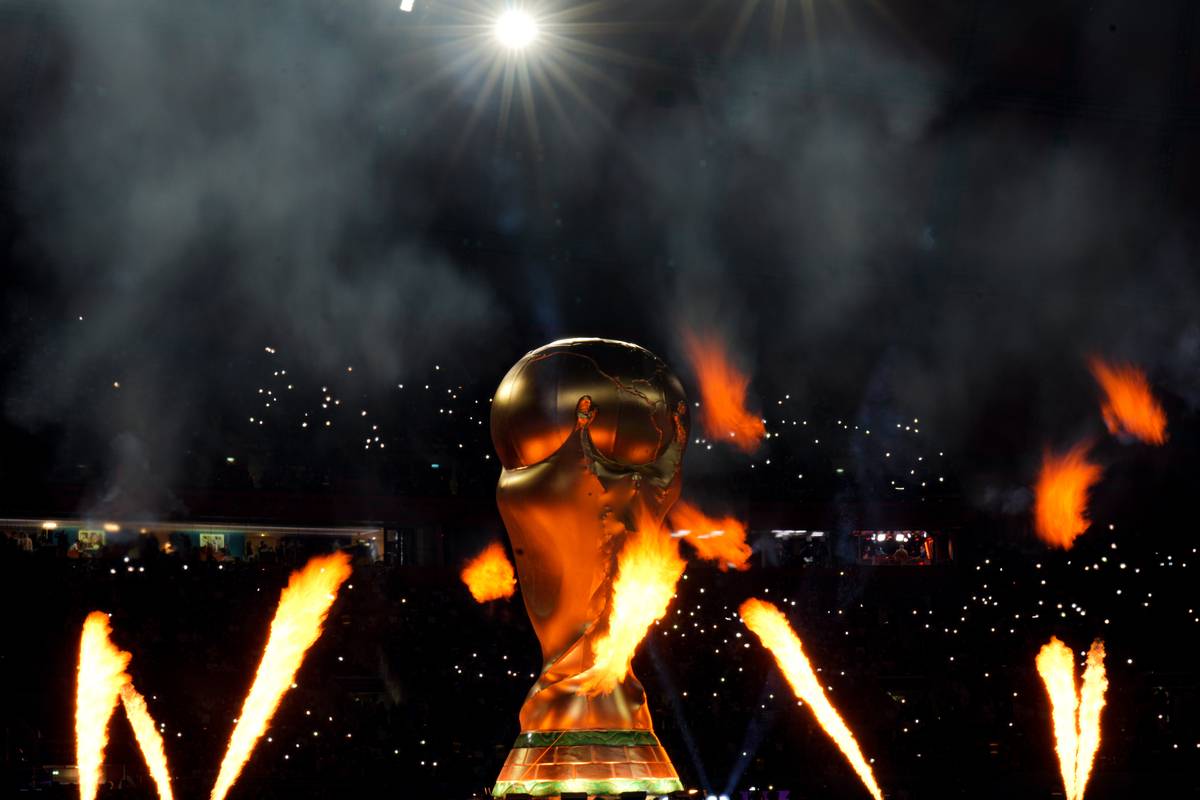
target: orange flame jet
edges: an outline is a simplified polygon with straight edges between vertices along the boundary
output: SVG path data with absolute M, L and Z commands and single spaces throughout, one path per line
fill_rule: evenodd
M 149 712 L 144 697 L 128 682 L 121 690 L 121 701 L 151 776 L 155 783 L 160 800 L 174 800 L 163 740 Z
M 723 346 L 714 337 L 702 338 L 689 330 L 684 335 L 684 343 L 690 362 L 699 382 L 703 413 L 702 422 L 706 435 L 715 441 L 730 442 L 748 454 L 755 451 L 766 434 L 763 420 L 745 409 L 745 398 L 749 379 L 732 365 Z
M 882 800 L 883 796 L 870 767 L 852 733 L 829 701 L 810 663 L 804 654 L 801 643 L 782 612 L 771 603 L 751 597 L 740 606 L 739 613 L 743 621 L 775 658 L 797 698 L 806 703 L 813 711 L 819 723 L 841 751 L 875 800 Z
M 109 639 L 111 631 L 108 616 L 98 610 L 88 615 L 83 624 L 77 675 L 75 727 L 76 731 L 76 757 L 79 774 L 80 800 L 94 800 L 99 786 L 104 753 L 108 740 L 108 724 L 119 700 L 122 688 L 129 682 L 129 675 L 125 672 L 132 655 L 120 650 Z
M 261 663 L 234 730 L 211 797 L 215 800 L 225 797 L 278 706 L 284 692 L 291 683 L 308 649 L 320 636 L 322 625 L 339 588 L 351 572 L 349 555 L 339 553 L 311 559 L 302 570 L 292 574 L 280 600 Z M 107 726 L 120 699 L 161 800 L 173 800 L 164 744 L 141 694 L 136 691 L 126 670 L 132 656 L 112 644 L 108 615 L 96 610 L 85 619 L 81 640 L 76 703 L 76 742 L 81 800 L 95 800 L 108 735 Z
M 132 654 L 121 650 L 111 641 L 111 631 L 107 614 L 95 610 L 86 618 L 83 627 L 78 674 L 76 724 L 77 750 L 81 800 L 91 800 L 96 796 L 104 752 L 108 739 L 107 728 L 119 699 L 123 704 L 140 749 L 162 800 L 172 800 L 173 796 L 163 743 L 141 695 L 135 690 L 127 670 Z
M 665 615 L 686 565 L 680 556 L 677 541 L 662 531 L 660 526 L 643 516 L 637 530 L 629 532 L 618 556 L 618 572 L 614 580 L 607 618 L 607 628 L 593 644 L 594 664 L 580 675 L 580 692 L 592 696 L 611 692 L 628 672 L 637 648 L 653 623 Z
M 746 542 L 746 530 L 744 524 L 734 517 L 726 516 L 719 519 L 708 516 L 694 505 L 681 500 L 676 502 L 670 513 L 671 524 L 681 534 L 685 533 L 684 540 L 695 549 L 701 559 L 717 561 L 720 569 L 725 572 L 730 566 L 738 570 L 747 570 L 752 552 L 751 548 Z
M 261 662 L 234 729 L 210 800 L 223 800 L 242 770 L 259 738 L 263 735 L 285 692 L 290 686 L 308 650 L 320 636 L 325 619 L 340 587 L 351 573 L 350 557 L 343 553 L 313 558 L 303 569 L 291 575 L 287 586 L 282 592 Z
M 1036 534 L 1049 545 L 1070 549 L 1076 538 L 1090 527 L 1091 521 L 1087 515 L 1087 506 L 1090 489 L 1102 476 L 1102 467 L 1087 460 L 1089 443 L 1081 441 L 1065 453 L 1056 455 L 1047 450 L 1044 455 L 1042 468 L 1035 488 L 1034 521 Z
M 511 597 L 515 593 L 516 579 L 513 568 L 502 545 L 498 542 L 492 542 L 466 565 L 460 576 L 474 598 L 479 604 L 493 600 Z
M 1074 660 L 1071 650 L 1055 636 L 1037 654 L 1036 666 L 1045 686 L 1051 703 L 1052 723 L 1066 800 L 1082 800 L 1100 742 L 1100 714 L 1105 704 L 1107 681 L 1104 663 L 1105 652 L 1102 640 L 1095 640 L 1089 650 L 1081 687 L 1076 690 Z
M 1147 444 L 1162 445 L 1167 440 L 1166 428 L 1167 420 L 1165 412 L 1151 391 L 1145 373 L 1132 364 L 1109 364 L 1098 358 L 1092 358 L 1089 363 L 1092 373 L 1106 395 L 1101 407 L 1102 415 L 1108 430 L 1114 435 L 1129 435 Z

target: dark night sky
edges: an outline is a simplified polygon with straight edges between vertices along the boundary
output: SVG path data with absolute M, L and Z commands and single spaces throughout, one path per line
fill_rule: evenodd
M 65 511 L 48 485 L 121 512 L 172 513 L 171 492 L 188 487 L 319 489 L 351 494 L 489 494 L 496 462 L 486 460 L 486 424 L 467 435 L 412 392 L 428 383 L 465 404 L 486 399 L 509 365 L 527 350 L 564 335 L 596 335 L 635 340 L 660 353 L 692 384 L 678 333 L 687 326 L 721 335 L 750 375 L 756 408 L 790 393 L 796 413 L 873 424 L 915 416 L 955 458 L 964 494 L 979 501 L 1027 484 L 1042 449 L 1101 432 L 1086 357 L 1093 352 L 1142 364 L 1171 413 L 1176 451 L 1151 465 L 1159 473 L 1189 466 L 1200 365 L 1197 189 L 1200 172 L 1200 12 L 1193 1 L 1010 4 L 986 0 L 868 3 L 786 0 L 541 3 L 549 37 L 507 63 L 487 34 L 491 3 L 418 0 L 411 15 L 379 0 L 172 4 L 135 0 L 13 0 L 0 7 L 0 287 L 3 504 L 10 509 Z M 305 411 L 318 415 L 324 387 L 347 404 L 334 426 L 299 427 Z M 366 410 L 389 449 L 367 451 L 352 408 Z M 456 465 L 453 488 L 423 472 L 432 459 Z M 260 387 L 286 396 L 265 408 Z

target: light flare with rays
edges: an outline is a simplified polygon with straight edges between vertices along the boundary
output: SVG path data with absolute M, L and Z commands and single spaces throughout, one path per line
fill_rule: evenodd
M 1050 699 L 1052 726 L 1066 800 L 1082 800 L 1100 743 L 1100 717 L 1108 684 L 1104 664 L 1105 652 L 1103 642 L 1097 638 L 1090 647 L 1081 685 L 1076 688 L 1074 657 L 1070 649 L 1055 636 L 1038 652 L 1035 664 Z
M 751 597 L 740 606 L 739 613 L 743 622 L 755 634 L 774 657 L 796 696 L 811 708 L 819 723 L 847 759 L 859 778 L 875 800 L 883 800 L 882 792 L 853 734 L 830 702 L 803 650 L 800 640 L 791 627 L 785 615 L 774 604 Z
M 442 64 L 413 83 L 408 91 L 439 97 L 439 104 L 430 108 L 428 123 L 431 136 L 447 110 L 466 100 L 470 109 L 453 145 L 456 159 L 479 128 L 490 107 L 496 112 L 495 138 L 498 143 L 506 137 L 516 108 L 523 119 L 529 146 L 536 151 L 544 145 L 539 116 L 542 108 L 552 113 L 555 136 L 577 145 L 583 143 L 586 128 L 613 131 L 612 120 L 597 102 L 605 93 L 615 96 L 624 90 L 603 66 L 651 63 L 611 45 L 612 36 L 626 35 L 659 26 L 630 19 L 612 22 L 612 3 L 601 0 L 566 5 L 546 0 L 511 0 L 503 3 L 467 0 L 439 10 L 448 16 L 443 23 L 423 23 L 416 35 L 430 38 L 429 47 L 419 47 L 408 55 L 440 54 Z
M 618 556 L 617 574 L 613 584 L 605 628 L 593 644 L 594 664 L 579 676 L 581 693 L 592 696 L 613 691 L 629 671 L 634 654 L 652 624 L 665 615 L 686 565 L 679 553 L 678 543 L 647 515 L 642 515 L 635 530 L 628 533 Z
M 350 558 L 344 552 L 314 558 L 301 570 L 292 574 L 281 595 L 261 662 L 237 720 L 210 799 L 223 800 L 241 772 L 259 738 L 263 735 L 283 696 L 292 683 L 306 653 L 320 636 L 324 622 L 338 590 L 351 573 Z

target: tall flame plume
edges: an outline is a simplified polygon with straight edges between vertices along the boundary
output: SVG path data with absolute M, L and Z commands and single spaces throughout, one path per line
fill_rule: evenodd
M 716 518 L 708 516 L 696 506 L 681 500 L 676 502 L 670 513 L 671 524 L 696 551 L 696 555 L 702 559 L 716 561 L 723 572 L 731 566 L 738 570 L 748 569 L 752 550 L 746 542 L 746 528 L 742 522 L 731 516 Z
M 513 567 L 502 545 L 498 542 L 492 542 L 481 552 L 467 563 L 460 575 L 474 599 L 479 603 L 511 597 L 515 593 L 516 579 Z
M 1165 412 L 1153 394 L 1143 371 L 1131 364 L 1111 364 L 1094 357 L 1089 363 L 1092 373 L 1104 392 L 1105 398 L 1101 405 L 1102 416 L 1109 431 L 1114 435 L 1129 435 L 1147 444 L 1160 445 L 1165 444 L 1167 419 Z
M 722 344 L 715 337 L 704 337 L 685 330 L 683 338 L 689 360 L 699 382 L 702 405 L 702 422 L 706 435 L 716 441 L 731 443 L 747 453 L 755 452 L 765 435 L 765 426 L 761 418 L 747 411 L 745 405 L 749 378 L 733 366 Z
M 1036 661 L 1037 670 L 1042 679 L 1051 703 L 1051 717 L 1056 749 L 1067 800 L 1075 800 L 1077 796 L 1075 775 L 1076 761 L 1078 750 L 1078 696 L 1076 690 L 1073 655 L 1068 647 L 1055 637 L 1039 651 Z
M 126 683 L 121 689 L 121 699 L 124 710 L 134 732 L 135 738 L 146 762 L 148 770 L 156 786 L 160 800 L 174 800 L 163 740 L 149 712 L 143 696 L 133 687 L 132 683 Z
M 805 655 L 800 641 L 782 612 L 774 604 L 754 598 L 745 601 L 738 610 L 742 620 L 773 655 L 796 696 L 812 709 L 819 723 L 841 751 L 874 799 L 882 800 L 882 792 L 853 734 L 829 701 L 809 661 Z
M 118 701 L 122 703 L 161 800 L 174 800 L 163 743 L 141 695 L 135 690 L 127 670 L 132 654 L 121 650 L 111 641 L 111 630 L 107 614 L 95 610 L 86 618 L 83 627 L 78 673 L 76 716 L 77 760 L 80 778 L 80 800 L 91 800 L 96 796 L 104 754 L 108 739 L 107 728 Z
M 638 520 L 638 529 L 629 532 L 618 556 L 617 575 L 613 584 L 606 629 L 593 644 L 594 664 L 580 676 L 580 691 L 592 696 L 612 691 L 628 672 L 636 649 L 653 623 L 665 615 L 686 565 L 680 555 L 677 541 L 665 533 L 655 521 L 644 515 Z
M 83 624 L 77 675 L 75 726 L 76 732 L 76 758 L 79 774 L 80 800 L 94 800 L 98 789 L 105 750 L 108 740 L 108 725 L 120 697 L 121 690 L 130 681 L 126 670 L 132 655 L 117 648 L 110 640 L 111 631 L 108 617 L 104 612 L 94 611 L 88 615 Z
M 261 662 L 234 729 L 210 800 L 223 800 L 242 770 L 259 738 L 263 735 L 285 692 L 291 684 L 308 650 L 320 636 L 324 622 L 338 590 L 351 573 L 350 559 L 346 554 L 337 553 L 314 558 L 301 570 L 292 574 L 281 596 Z
M 1081 441 L 1064 453 L 1058 454 L 1046 450 L 1037 483 L 1035 487 L 1034 524 L 1037 535 L 1049 545 L 1069 549 L 1073 546 L 1074 540 L 1091 526 L 1091 519 L 1086 515 L 1090 489 L 1102 477 L 1102 468 L 1088 460 L 1089 443 Z
M 1100 742 L 1100 715 L 1105 703 L 1107 681 L 1104 663 L 1105 652 L 1102 640 L 1095 640 L 1089 650 L 1081 687 L 1077 691 L 1073 653 L 1056 636 L 1040 649 L 1035 662 L 1051 703 L 1052 725 L 1066 800 L 1082 800 Z
M 1076 764 L 1076 785 L 1078 793 L 1076 800 L 1082 800 L 1094 764 L 1094 760 L 1100 744 L 1100 715 L 1104 706 L 1108 683 L 1104 664 L 1105 650 L 1102 640 L 1095 640 L 1089 650 L 1081 687 L 1079 709 L 1079 747 Z

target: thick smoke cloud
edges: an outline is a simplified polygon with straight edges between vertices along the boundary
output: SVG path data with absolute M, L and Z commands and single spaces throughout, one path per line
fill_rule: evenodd
M 637 145 L 646 165 L 626 202 L 621 226 L 629 243 L 656 239 L 671 259 L 663 273 L 679 303 L 670 324 L 724 329 L 764 387 L 790 391 L 877 430 L 907 409 L 977 471 L 1002 470 L 1015 485 L 1027 478 L 1046 441 L 1059 445 L 1098 429 L 1094 389 L 1084 363 L 1091 352 L 1138 362 L 1170 393 L 1195 398 L 1195 311 L 1200 294 L 1188 213 L 1164 197 L 1162 173 L 1148 168 L 1145 147 L 1163 132 L 1151 117 L 1134 138 L 1126 128 L 1089 115 L 1014 113 L 980 84 L 933 60 L 900 55 L 881 44 L 861 39 L 826 43 L 817 54 L 742 60 L 699 80 L 695 100 L 639 119 Z
M 358 366 L 379 381 L 391 380 L 409 366 L 441 357 L 478 358 L 505 318 L 490 287 L 422 236 L 433 215 L 428 147 L 416 132 L 429 113 L 409 88 L 416 76 L 396 64 L 394 30 L 373 30 L 364 15 L 344 15 L 336 4 L 283 2 L 173 6 L 133 0 L 117 3 L 74 0 L 51 5 L 38 21 L 62 73 L 57 104 L 21 143 L 17 166 L 19 211 L 28 223 L 28 248 L 48 262 L 51 306 L 40 310 L 45 329 L 21 333 L 26 354 L 17 388 L 6 397 L 9 415 L 33 427 L 69 420 L 69 428 L 112 442 L 111 476 L 126 474 L 129 452 L 169 483 L 190 429 L 216 425 L 222 412 L 245 407 L 247 360 L 272 344 L 312 375 Z
M 1077 98 L 1100 98 L 1117 112 L 1094 114 L 1083 101 L 1042 113 L 1034 99 L 1010 99 L 984 67 L 966 69 L 960 52 L 923 52 L 904 38 L 826 26 L 773 49 L 752 24 L 723 62 L 706 58 L 725 43 L 663 35 L 610 43 L 645 60 L 633 64 L 575 53 L 605 80 L 571 73 L 586 103 L 552 77 L 534 84 L 537 137 L 530 135 L 519 84 L 503 131 L 494 93 L 474 109 L 487 75 L 404 33 L 418 18 L 384 5 L 317 2 L 188 5 L 74 0 L 49 6 L 65 82 L 59 104 L 21 145 L 21 209 L 59 297 L 73 295 L 87 333 L 68 327 L 37 340 L 7 410 L 27 425 L 79 414 L 112 434 L 140 425 L 151 463 L 162 465 L 184 432 L 204 423 L 223 393 L 246 388 L 241 371 L 223 366 L 269 343 L 287 347 L 318 372 L 360 363 L 381 381 L 417 362 L 453 354 L 485 391 L 520 353 L 558 335 L 605 335 L 643 340 L 683 369 L 680 327 L 716 330 L 728 339 L 762 391 L 785 391 L 864 424 L 881 425 L 900 409 L 920 416 L 948 447 L 978 459 L 991 495 L 1009 496 L 1045 443 L 1067 441 L 1094 425 L 1094 392 L 1083 361 L 1092 352 L 1139 361 L 1167 389 L 1195 405 L 1199 287 L 1188 210 L 1175 205 L 1147 143 L 1170 135 L 1160 114 L 1124 114 L 1163 76 L 1131 67 L 1114 84 L 1096 30 L 1084 29 L 1069 85 Z M 664 19 L 693 13 L 691 4 L 655 3 L 591 11 Z M 118 400 L 90 401 L 123 363 L 140 376 Z M 499 253 L 486 269 L 475 263 L 474 247 Z
M 346 357 L 347 335 L 358 348 L 393 370 L 417 342 L 424 352 L 431 328 L 459 332 L 456 319 L 486 325 L 493 311 L 488 291 L 438 253 L 423 252 L 416 233 L 432 215 L 424 190 L 421 142 L 406 130 L 422 117 L 404 86 L 414 76 L 397 70 L 379 75 L 388 42 L 342 20 L 328 4 L 273 3 L 174 9 L 151 3 L 72 2 L 60 5 L 54 16 L 69 66 L 70 87 L 51 126 L 33 132 L 23 175 L 43 240 L 65 285 L 95 288 L 139 318 L 160 299 L 204 301 L 203 288 L 264 330 L 276 329 L 332 365 Z

